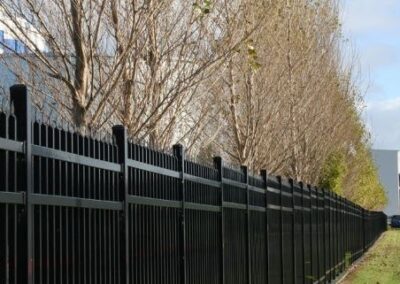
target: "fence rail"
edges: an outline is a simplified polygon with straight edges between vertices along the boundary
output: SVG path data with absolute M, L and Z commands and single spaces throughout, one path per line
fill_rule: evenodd
M 175 145 L 172 154 L 163 153 L 129 142 L 125 128 L 121 126 L 113 127 L 113 139 L 100 139 L 79 134 L 51 123 L 44 123 L 32 117 L 30 98 L 24 85 L 15 85 L 10 90 L 11 108 L 3 106 L 0 116 L 0 283 L 265 283 L 329 283 L 350 263 L 362 255 L 386 228 L 386 217 L 383 213 L 368 211 L 329 191 L 271 175 L 262 170 L 259 176 L 250 175 L 246 167 L 235 169 L 225 166 L 221 157 L 214 158 L 214 167 L 207 167 L 186 159 L 183 146 Z

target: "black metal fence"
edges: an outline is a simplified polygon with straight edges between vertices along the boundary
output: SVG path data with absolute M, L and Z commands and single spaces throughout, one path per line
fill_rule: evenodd
M 24 86 L 18 85 L 11 88 L 11 108 L 5 107 L 0 115 L 0 283 L 270 283 L 326 283 L 335 278 L 346 266 L 364 253 L 386 228 L 386 216 L 380 212 L 370 212 L 329 191 L 267 174 L 264 170 L 257 176 L 250 175 L 246 167 L 235 169 L 225 166 L 221 158 L 214 158 L 215 167 L 208 167 L 185 159 L 184 149 L 178 145 L 174 146 L 172 155 L 163 153 L 129 142 L 124 127 L 113 127 L 113 138 L 99 139 L 81 135 L 68 129 L 32 117 L 30 99 Z

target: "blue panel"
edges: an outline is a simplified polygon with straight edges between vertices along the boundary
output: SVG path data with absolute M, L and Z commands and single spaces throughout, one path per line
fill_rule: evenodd
M 10 52 L 15 51 L 16 43 L 17 42 L 13 39 L 4 39 L 4 45 L 8 48 L 5 48 L 5 52 Z
M 17 40 L 15 40 L 15 51 L 18 53 L 24 53 L 25 51 L 25 46 L 21 41 Z

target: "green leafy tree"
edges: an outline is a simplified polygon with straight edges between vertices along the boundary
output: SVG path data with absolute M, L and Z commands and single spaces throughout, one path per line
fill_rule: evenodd
M 343 184 L 347 171 L 346 156 L 341 152 L 332 152 L 328 158 L 323 168 L 321 176 L 320 186 L 331 190 L 338 194 L 343 195 Z
M 385 191 L 379 180 L 376 167 L 371 156 L 367 143 L 361 143 L 351 151 L 352 153 L 345 154 L 344 150 L 332 152 L 327 159 L 323 168 L 319 184 L 320 186 L 331 190 L 340 195 L 345 197 L 367 209 L 376 210 L 382 209 L 387 202 L 387 199 Z
M 347 174 L 350 178 L 345 193 L 346 197 L 365 208 L 376 210 L 383 209 L 387 202 L 386 192 L 380 182 L 375 164 L 374 163 L 369 150 L 366 145 L 360 145 L 354 158 L 349 164 L 351 171 Z

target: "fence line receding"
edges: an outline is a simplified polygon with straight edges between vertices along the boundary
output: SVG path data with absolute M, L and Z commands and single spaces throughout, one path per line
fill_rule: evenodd
M 112 138 L 102 139 L 85 136 L 49 122 L 43 122 L 33 116 L 30 98 L 24 85 L 15 85 L 10 90 L 10 106 L 3 105 L 0 114 L 0 283 L 226 283 L 328 283 L 368 249 L 386 228 L 386 216 L 380 212 L 371 212 L 329 191 L 261 172 L 259 176 L 251 175 L 246 167 L 235 169 L 224 165 L 222 158 L 214 157 L 214 167 L 205 166 L 186 159 L 183 146 L 175 145 L 171 155 L 129 142 L 125 127 L 114 126 Z

